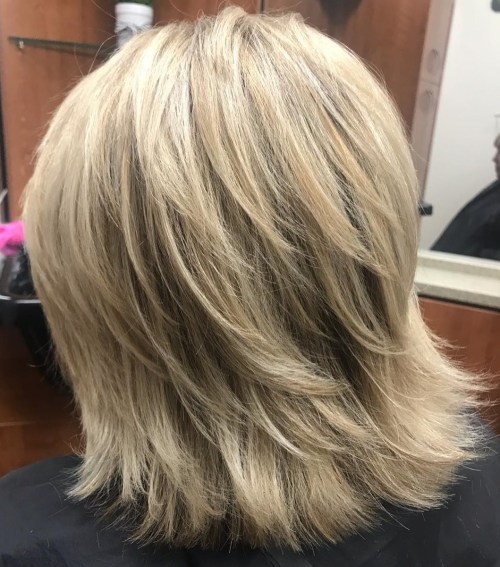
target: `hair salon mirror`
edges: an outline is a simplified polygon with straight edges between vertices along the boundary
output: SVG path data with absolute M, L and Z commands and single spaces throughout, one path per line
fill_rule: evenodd
M 461 264 L 467 274 L 489 273 L 490 292 L 500 294 L 500 208 L 500 3 L 489 0 L 432 0 L 422 60 L 412 136 L 417 172 L 424 202 L 432 205 L 432 213 L 421 218 L 421 264 L 443 265 L 445 271 L 452 263 L 455 273 Z

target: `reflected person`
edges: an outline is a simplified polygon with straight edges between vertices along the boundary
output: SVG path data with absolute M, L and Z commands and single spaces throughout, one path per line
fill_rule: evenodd
M 495 260 L 500 260 L 500 134 L 494 142 L 495 154 L 493 158 L 497 179 L 482 191 L 461 209 L 432 247 L 432 250 Z

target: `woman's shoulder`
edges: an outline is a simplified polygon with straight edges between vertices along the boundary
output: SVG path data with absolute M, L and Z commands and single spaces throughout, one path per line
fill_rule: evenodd
M 164 546 L 139 546 L 128 541 L 127 534 L 114 526 L 108 526 L 98 520 L 95 512 L 84 503 L 72 500 L 66 494 L 72 477 L 81 461 L 76 455 L 49 459 L 19 469 L 0 478 L 0 567 L 96 567 L 102 565 L 108 567 L 168 566 L 175 567 L 185 567 L 196 565 L 207 567 L 265 567 L 274 565 L 269 557 L 258 550 L 236 548 L 230 551 L 208 551 L 200 549 L 184 550 L 174 550 Z
M 194 564 L 206 566 L 223 565 L 255 566 L 276 565 L 275 555 L 236 547 L 232 551 L 208 552 L 200 550 L 181 550 L 141 548 L 126 542 L 126 537 L 117 529 L 104 527 L 84 504 L 70 500 L 66 495 L 71 476 L 81 460 L 75 455 L 46 460 L 15 471 L 0 479 L 0 566 L 21 567 L 29 565 L 65 567 L 105 564 L 109 566 L 163 565 L 167 556 L 174 567 Z M 321 546 L 306 554 L 306 565 L 338 564 L 351 567 L 390 564 L 391 558 L 411 559 L 408 565 L 491 565 L 500 559 L 500 439 L 492 436 L 486 457 L 470 463 L 459 471 L 456 482 L 450 489 L 450 497 L 442 507 L 424 512 L 391 510 L 387 520 L 371 533 L 352 537 L 337 546 Z M 283 565 L 288 565 L 291 554 L 283 556 Z
M 0 549 L 1 565 L 17 565 L 14 559 L 19 553 L 28 551 L 28 558 L 32 552 L 37 554 L 31 560 L 39 560 L 38 548 L 41 541 L 45 540 L 48 555 L 57 567 L 59 563 L 51 555 L 50 533 L 61 530 L 61 525 L 68 529 L 68 501 L 64 492 L 71 473 L 79 463 L 79 457 L 72 455 L 51 458 L 16 470 L 0 478 Z M 40 565 L 46 564 L 41 560 Z
M 75 455 L 67 455 L 54 457 L 31 464 L 15 470 L 5 475 L 0 478 L 0 493 L 3 497 L 10 489 L 23 488 L 54 481 L 59 483 L 68 472 L 70 473 L 79 465 L 81 458 Z
M 457 471 L 456 482 L 449 487 L 448 498 L 440 507 L 422 512 L 408 511 L 398 511 L 385 522 L 380 532 L 383 541 L 390 538 L 384 553 L 390 554 L 395 552 L 404 557 L 404 552 L 409 557 L 419 558 L 415 565 L 457 566 L 464 567 L 471 565 L 478 567 L 500 564 L 500 438 L 487 432 L 489 439 L 482 458 L 468 462 Z
M 0 530 L 0 543 L 9 536 L 9 532 L 18 529 L 20 533 L 24 532 L 23 526 L 34 530 L 39 524 L 46 528 L 48 518 L 60 511 L 62 505 L 66 505 L 65 489 L 69 484 L 71 473 L 75 471 L 80 461 L 79 457 L 73 455 L 56 457 L 41 461 L 18 469 L 0 478 L 0 525 L 5 526 L 5 529 Z
M 77 456 L 66 456 L 45 460 L 12 472 L 0 479 L 0 567 L 48 566 L 62 567 L 107 565 L 111 567 L 115 565 L 135 566 L 147 564 L 142 556 L 142 552 L 124 542 L 125 538 L 116 531 L 101 526 L 92 512 L 85 504 L 71 500 L 66 493 L 80 460 Z

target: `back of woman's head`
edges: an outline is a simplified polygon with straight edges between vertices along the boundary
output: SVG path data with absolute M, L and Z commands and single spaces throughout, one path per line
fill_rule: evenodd
M 106 495 L 113 510 L 136 511 L 130 525 L 138 539 L 167 541 L 175 545 L 213 544 L 229 538 L 259 545 L 278 543 L 294 546 L 322 538 L 334 541 L 371 523 L 385 502 L 425 508 L 440 503 L 457 465 L 467 457 L 474 436 L 467 415 L 473 384 L 438 354 L 421 321 L 413 291 L 417 243 L 417 190 L 408 148 L 397 114 L 382 89 L 354 55 L 294 17 L 251 16 L 231 7 L 216 17 L 174 24 L 139 35 L 100 68 L 79 83 L 59 109 L 42 144 L 26 202 L 27 234 L 35 281 L 51 327 L 59 358 L 79 403 L 86 442 L 85 454 L 73 492 L 78 497 Z

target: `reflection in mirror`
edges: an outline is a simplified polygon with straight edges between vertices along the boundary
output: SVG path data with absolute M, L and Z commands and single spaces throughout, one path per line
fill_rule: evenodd
M 490 0 L 457 0 L 453 2 L 434 0 L 430 15 L 434 23 L 430 21 L 421 69 L 419 94 L 414 122 L 414 144 L 416 152 L 416 162 L 424 200 L 433 205 L 433 216 L 423 218 L 421 226 L 421 248 L 500 261 L 500 14 L 494 11 Z M 439 40 L 444 63 L 442 71 L 433 76 L 426 62 L 426 51 L 430 54 L 436 51 Z M 429 93 L 437 96 L 434 106 L 424 104 Z M 428 132 L 427 146 L 421 141 Z
M 500 260 L 500 135 L 495 140 L 495 153 L 493 158 L 497 179 L 490 184 L 464 206 L 456 215 L 433 245 L 432 250 L 489 259 Z

